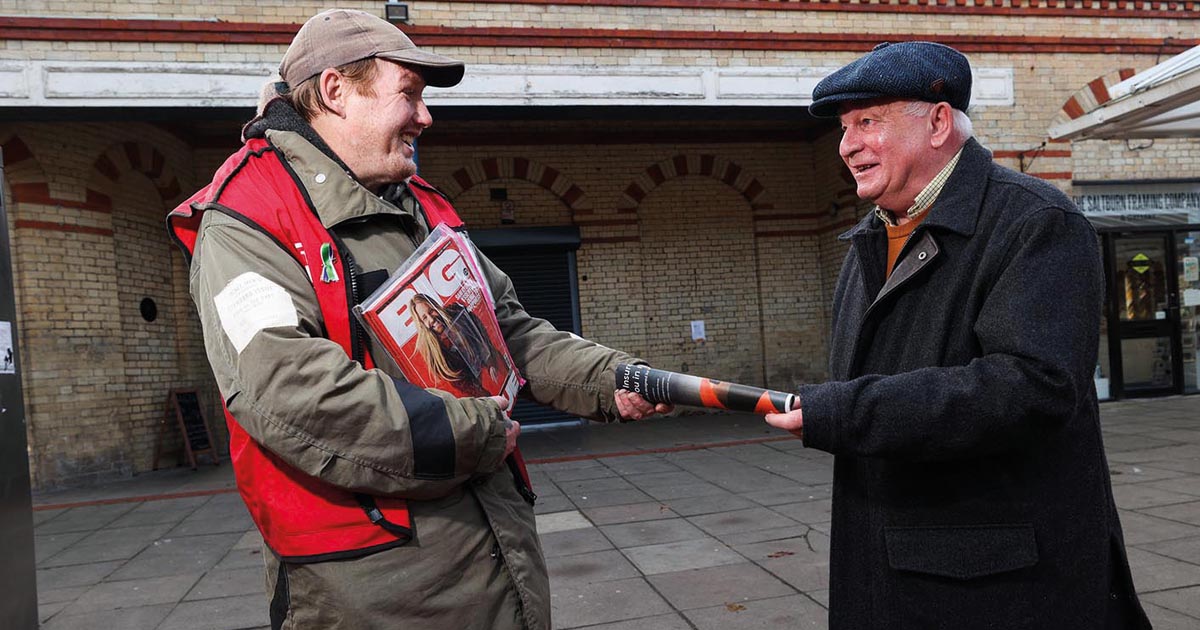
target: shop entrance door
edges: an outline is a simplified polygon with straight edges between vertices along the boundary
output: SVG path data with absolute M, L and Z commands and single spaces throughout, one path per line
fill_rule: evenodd
M 1197 274 L 1195 233 L 1164 231 L 1110 233 L 1107 240 L 1109 269 L 1109 353 L 1111 358 L 1115 393 L 1117 397 L 1153 396 L 1196 391 L 1196 335 L 1197 305 L 1192 304 L 1193 298 L 1200 297 L 1200 281 L 1184 285 L 1195 289 L 1186 294 L 1189 300 L 1186 314 L 1182 306 L 1181 282 Z M 1191 328 L 1185 339 L 1184 325 Z M 1185 243 L 1185 234 L 1191 234 L 1190 241 Z

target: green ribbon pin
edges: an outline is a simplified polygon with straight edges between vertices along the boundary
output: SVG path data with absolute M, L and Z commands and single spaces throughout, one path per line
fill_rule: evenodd
M 330 243 L 323 243 L 320 250 L 323 270 L 322 268 L 321 280 L 326 283 L 337 282 L 339 278 L 334 263 L 334 255 Z

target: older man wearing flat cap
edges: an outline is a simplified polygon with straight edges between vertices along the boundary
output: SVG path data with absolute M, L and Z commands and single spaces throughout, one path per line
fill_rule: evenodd
M 533 493 L 515 447 L 519 429 L 496 398 L 463 398 L 410 384 L 355 322 L 351 310 L 394 272 L 437 225 L 463 225 L 446 198 L 415 174 L 414 142 L 433 121 L 422 97 L 426 85 L 453 87 L 464 75 L 464 63 L 419 49 L 396 27 L 369 13 L 341 9 L 322 12 L 304 23 L 282 60 L 277 95 L 243 131 L 245 143 L 217 172 L 212 182 L 169 215 L 168 227 L 189 260 L 191 292 L 201 319 L 205 345 L 226 412 L 232 460 L 240 493 L 264 540 L 270 617 L 274 629 L 549 629 L 549 580 L 534 526 Z M 604 420 L 634 419 L 666 410 L 627 392 L 614 393 L 613 367 L 631 357 L 556 329 L 524 312 L 507 277 L 481 255 L 481 268 L 495 298 L 496 314 L 516 365 L 529 382 L 529 397 L 573 414 Z
M 806 446 L 835 454 L 829 605 L 830 629 L 1088 629 L 1149 627 L 1133 586 L 1103 450 L 1092 375 L 1097 357 L 1103 283 L 1097 238 L 1088 221 L 1062 192 L 1038 179 L 998 166 L 973 136 L 966 113 L 972 92 L 969 61 L 954 48 L 927 42 L 884 44 L 822 80 L 813 92 L 812 115 L 839 119 L 843 133 L 838 152 L 856 180 L 858 195 L 877 206 L 841 238 L 849 247 L 834 296 L 829 383 L 800 386 L 801 410 L 767 416 L 767 422 L 801 436 Z

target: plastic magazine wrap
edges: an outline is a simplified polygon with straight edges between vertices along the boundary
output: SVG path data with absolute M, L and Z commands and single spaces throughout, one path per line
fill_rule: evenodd
M 467 236 L 439 225 L 425 241 L 382 286 L 353 310 L 364 327 L 387 353 L 408 381 L 419 386 L 451 392 L 458 397 L 500 396 L 506 399 L 510 410 L 518 391 L 524 382 L 513 362 L 496 319 L 494 300 Z

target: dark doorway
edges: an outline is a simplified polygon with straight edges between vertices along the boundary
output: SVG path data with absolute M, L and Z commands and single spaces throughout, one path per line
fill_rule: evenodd
M 531 315 L 547 320 L 558 329 L 579 334 L 581 330 L 580 321 L 575 253 L 580 243 L 578 228 L 572 227 L 514 228 L 470 231 L 470 236 L 483 253 L 508 275 L 522 304 Z M 566 422 L 578 422 L 576 418 L 548 407 L 520 399 L 511 415 L 522 424 L 539 425 Z

